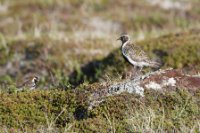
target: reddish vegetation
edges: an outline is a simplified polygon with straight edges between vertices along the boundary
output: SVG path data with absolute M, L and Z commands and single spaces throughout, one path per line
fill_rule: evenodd
M 170 90 L 176 88 L 183 88 L 193 91 L 197 91 L 200 87 L 200 76 L 189 75 L 185 74 L 180 70 L 167 70 L 164 72 L 154 74 L 147 78 L 142 81 L 141 84 L 144 88 L 146 88 L 145 86 L 151 82 L 153 82 L 159 84 L 163 87 L 166 88 L 168 89 L 166 90 Z M 169 85 L 164 85 L 166 86 L 161 85 L 163 82 L 163 81 L 167 81 L 171 78 L 173 78 L 175 82 L 175 86 Z
M 118 95 L 124 92 L 130 93 L 137 94 L 143 97 L 146 95 L 144 93 L 145 89 L 151 90 L 162 91 L 167 91 L 167 92 L 176 90 L 176 88 L 183 88 L 193 92 L 197 91 L 200 87 L 200 76 L 196 75 L 189 75 L 185 74 L 180 70 L 170 69 L 166 69 L 168 70 L 160 70 L 143 75 L 134 79 L 130 79 L 118 82 L 119 83 L 113 83 L 109 85 L 102 84 L 97 87 L 94 83 L 94 85 L 96 89 L 94 90 L 92 89 L 93 87 L 91 86 L 91 90 L 90 88 L 91 94 L 89 98 L 90 104 L 89 109 L 91 109 L 96 106 L 98 106 L 101 102 L 105 100 L 105 98 L 109 96 Z

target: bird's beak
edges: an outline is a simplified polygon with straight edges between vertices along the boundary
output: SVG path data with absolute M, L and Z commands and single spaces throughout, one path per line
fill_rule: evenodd
M 118 38 L 117 41 L 121 39 L 119 38 Z

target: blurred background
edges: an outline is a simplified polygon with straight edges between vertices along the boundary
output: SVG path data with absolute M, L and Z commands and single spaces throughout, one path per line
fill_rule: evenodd
M 121 44 L 115 40 L 124 32 L 130 34 L 132 41 L 137 43 L 147 51 L 149 51 L 150 56 L 157 47 L 159 47 L 158 54 L 164 63 L 163 67 L 186 68 L 195 67 L 199 67 L 199 39 L 200 35 L 198 30 L 200 18 L 200 0 L 107 0 L 41 0 L 0 0 L 0 84 L 14 85 L 21 81 L 26 75 L 39 75 L 41 81 L 42 87 L 58 87 L 65 88 L 85 82 L 90 82 L 101 81 L 98 76 L 103 74 L 105 77 L 120 76 L 123 70 L 129 70 L 122 64 L 116 65 L 120 61 L 124 63 L 118 50 Z M 172 36 L 168 39 L 164 38 L 164 41 L 152 41 L 151 38 L 157 38 L 164 35 L 170 35 L 177 33 L 184 33 L 182 38 L 176 39 Z M 173 53 L 169 53 L 183 42 L 183 46 Z M 186 52 L 182 52 L 186 46 Z M 180 53 L 185 54 L 179 57 Z M 116 63 L 112 61 L 116 59 Z M 195 42 L 191 42 L 193 39 Z

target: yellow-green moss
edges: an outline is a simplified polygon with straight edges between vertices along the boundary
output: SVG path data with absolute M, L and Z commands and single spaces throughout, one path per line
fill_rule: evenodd
M 165 131 L 171 131 L 174 129 L 179 130 L 183 126 L 188 128 L 192 128 L 195 123 L 199 121 L 198 117 L 200 114 L 199 105 L 199 97 L 182 89 L 179 89 L 175 92 L 160 93 L 152 91 L 145 91 L 145 98 L 141 98 L 135 95 L 125 93 L 117 96 L 112 96 L 107 98 L 105 102 L 102 103 L 98 106 L 92 110 L 87 110 L 87 106 L 88 94 L 83 92 L 80 94 L 73 91 L 61 91 L 57 90 L 41 91 L 41 90 L 29 92 L 22 92 L 9 94 L 7 93 L 1 93 L 0 104 L 0 115 L 1 125 L 17 128 L 25 127 L 30 129 L 36 127 L 40 125 L 47 125 L 47 119 L 55 118 L 59 115 L 55 122 L 56 127 L 64 128 L 66 124 L 72 124 L 72 131 L 85 132 L 99 131 L 106 132 L 110 130 L 115 130 L 118 132 L 126 132 L 130 131 L 134 128 L 130 120 L 134 117 L 134 113 L 138 113 L 136 114 L 142 117 L 137 117 L 138 124 L 144 124 L 142 120 L 146 118 L 141 115 L 149 115 L 149 117 L 152 117 L 152 130 L 156 130 L 158 128 L 162 128 Z M 158 127 L 158 125 L 162 126 L 163 127 Z

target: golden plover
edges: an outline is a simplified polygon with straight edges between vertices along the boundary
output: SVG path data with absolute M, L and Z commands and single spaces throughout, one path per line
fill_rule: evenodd
M 143 67 L 147 67 L 158 68 L 160 67 L 160 63 L 150 60 L 143 50 L 141 50 L 141 48 L 135 45 L 130 42 L 130 37 L 126 34 L 124 34 L 117 39 L 117 40 L 121 40 L 122 44 L 121 49 L 123 57 L 131 64 L 135 67 L 139 67 L 141 72 Z
M 38 84 L 37 83 L 39 82 L 39 78 L 36 76 L 32 76 L 27 78 L 23 81 L 24 82 L 17 87 L 18 88 L 21 90 L 25 88 L 29 88 L 31 90 L 36 89 L 36 88 Z

